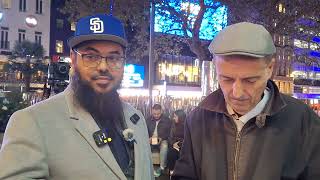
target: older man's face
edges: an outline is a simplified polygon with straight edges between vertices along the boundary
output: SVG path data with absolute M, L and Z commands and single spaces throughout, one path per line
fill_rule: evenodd
M 218 81 L 223 92 L 225 100 L 238 114 L 244 115 L 256 106 L 261 99 L 264 90 L 265 90 L 268 79 L 271 77 L 274 65 L 274 61 L 269 62 L 269 63 L 262 59 L 257 59 L 247 58 L 243 56 L 217 56 L 214 61 L 215 61 L 217 75 L 218 77 Z

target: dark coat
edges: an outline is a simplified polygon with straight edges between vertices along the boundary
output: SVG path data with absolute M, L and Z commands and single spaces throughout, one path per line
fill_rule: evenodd
M 174 143 L 179 142 L 180 142 L 179 145 L 180 146 L 184 138 L 184 124 L 182 123 L 177 123 L 179 124 L 173 123 L 170 134 L 169 139 L 169 144 L 171 147 Z
M 237 133 L 236 126 L 230 115 L 228 114 L 223 96 L 222 91 L 218 90 L 214 92 L 205 99 L 200 104 L 187 118 L 185 126 L 185 138 L 182 148 L 180 158 L 176 163 L 172 180 L 320 180 L 320 119 L 307 105 L 300 101 L 289 96 L 281 94 L 275 84 L 270 80 L 267 85 L 270 90 L 271 94 L 270 98 L 261 114 L 247 122 L 241 131 Z
M 162 115 L 160 119 L 160 121 L 157 127 L 158 135 L 162 140 L 168 140 L 170 133 L 172 122 L 169 118 L 163 115 Z M 151 117 L 150 116 L 147 120 L 147 125 L 149 136 L 150 137 L 152 137 L 153 133 L 155 129 L 156 124 L 156 120 L 155 120 Z

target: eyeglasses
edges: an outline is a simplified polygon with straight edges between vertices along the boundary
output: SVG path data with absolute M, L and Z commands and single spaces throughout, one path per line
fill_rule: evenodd
M 102 60 L 106 60 L 106 62 L 109 68 L 116 70 L 118 70 L 122 68 L 124 66 L 125 62 L 125 57 L 117 54 L 113 54 L 106 56 L 105 57 L 100 55 L 94 54 L 83 54 L 74 49 L 72 50 L 81 56 L 84 66 L 91 68 L 94 68 L 98 66 L 102 61 Z

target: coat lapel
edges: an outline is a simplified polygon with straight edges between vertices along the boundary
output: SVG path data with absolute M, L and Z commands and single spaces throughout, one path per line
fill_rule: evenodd
M 145 123 L 145 118 L 141 115 L 139 115 L 140 119 L 135 125 L 130 119 L 130 117 L 136 113 L 136 111 L 132 111 L 125 103 L 123 103 L 125 119 L 126 120 L 127 128 L 133 129 L 134 133 L 134 137 L 135 141 L 134 144 L 134 148 L 135 170 L 135 179 L 143 180 L 148 179 L 154 179 L 154 178 L 150 176 L 150 169 L 146 168 L 147 167 L 146 163 L 149 164 L 150 162 L 150 166 L 151 168 L 151 163 L 149 158 L 150 152 L 150 146 L 148 142 L 148 134 L 146 130 L 146 126 L 141 124 Z
M 99 128 L 94 120 L 91 115 L 78 105 L 73 97 L 73 93 L 71 87 L 69 86 L 64 92 L 66 97 L 70 115 L 70 120 L 74 123 L 76 131 L 81 135 L 81 137 L 85 139 L 85 140 L 97 154 L 100 158 L 109 168 L 119 179 L 126 179 L 126 178 L 120 167 L 115 159 L 111 150 L 108 145 L 99 148 L 96 144 L 93 138 L 92 134 L 97 131 L 99 130 Z

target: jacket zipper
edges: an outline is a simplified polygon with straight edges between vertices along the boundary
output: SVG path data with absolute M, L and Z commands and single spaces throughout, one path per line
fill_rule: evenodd
M 236 139 L 235 152 L 234 158 L 233 171 L 233 180 L 237 180 L 238 179 L 237 176 L 238 172 L 239 156 L 240 150 L 241 136 L 239 131 L 237 131 Z
M 237 169 L 239 162 L 238 163 L 239 160 L 240 147 L 241 141 L 241 134 L 242 130 L 244 127 L 239 131 L 238 130 L 236 123 L 234 121 L 234 117 L 230 116 L 229 117 L 231 118 L 233 126 L 236 132 L 235 147 L 234 157 L 233 170 L 233 180 L 237 180 L 239 178 L 237 177 L 238 171 Z

